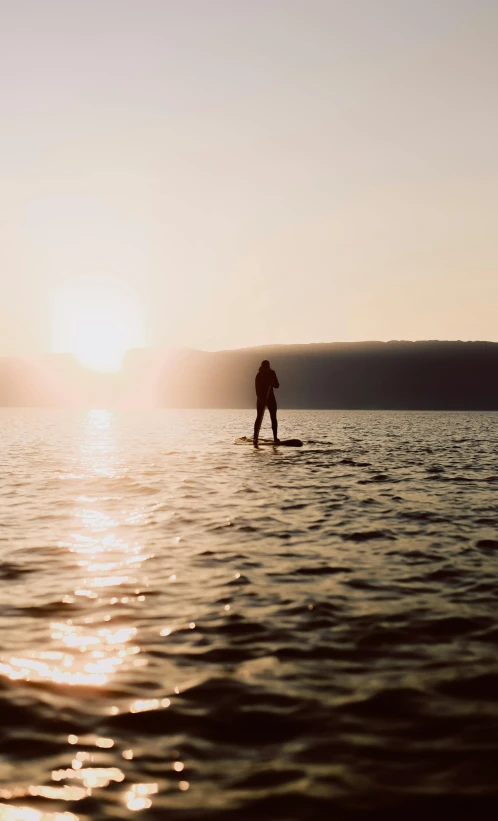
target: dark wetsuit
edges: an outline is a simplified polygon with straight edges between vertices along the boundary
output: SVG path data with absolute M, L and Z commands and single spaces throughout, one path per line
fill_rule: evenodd
M 257 398 L 257 415 L 254 427 L 254 440 L 257 441 L 266 406 L 270 414 L 274 439 L 277 440 L 277 404 L 273 389 L 279 387 L 279 383 L 275 371 L 269 368 L 258 371 L 256 376 L 255 383 Z

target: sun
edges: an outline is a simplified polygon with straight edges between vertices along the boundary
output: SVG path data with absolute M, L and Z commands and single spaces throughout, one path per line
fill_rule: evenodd
M 80 320 L 75 323 L 71 351 L 84 366 L 95 370 L 111 372 L 120 370 L 125 352 L 131 345 L 127 343 L 125 331 L 119 324 L 111 321 L 97 320 Z
M 120 370 L 126 351 L 130 348 L 143 346 L 143 336 L 136 295 L 126 288 L 112 284 L 92 283 L 74 283 L 63 286 L 54 294 L 52 324 L 52 351 L 71 353 L 86 367 L 97 371 L 108 372 L 116 372 Z

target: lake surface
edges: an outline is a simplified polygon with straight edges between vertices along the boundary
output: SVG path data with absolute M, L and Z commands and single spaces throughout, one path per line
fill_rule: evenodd
M 498 413 L 280 412 L 280 435 L 304 440 L 303 449 L 234 447 L 233 438 L 251 434 L 253 411 L 65 412 L 3 409 L 0 420 L 0 821 L 66 821 L 127 818 L 222 821 L 325 821 L 350 818 L 491 817 L 498 809 Z

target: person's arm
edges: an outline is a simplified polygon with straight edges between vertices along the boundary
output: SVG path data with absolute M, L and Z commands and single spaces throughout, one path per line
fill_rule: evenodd
M 279 388 L 279 382 L 275 371 L 272 371 L 272 387 L 277 388 Z

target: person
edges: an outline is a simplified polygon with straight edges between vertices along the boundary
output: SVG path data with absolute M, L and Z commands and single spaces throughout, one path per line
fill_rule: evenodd
M 279 388 L 279 383 L 275 371 L 271 369 L 269 360 L 263 360 L 255 379 L 255 384 L 257 399 L 257 414 L 254 426 L 254 437 L 253 439 L 254 447 L 258 447 L 259 433 L 266 406 L 270 413 L 273 435 L 275 444 L 279 443 L 278 435 L 277 410 L 277 405 L 274 393 L 274 388 Z

